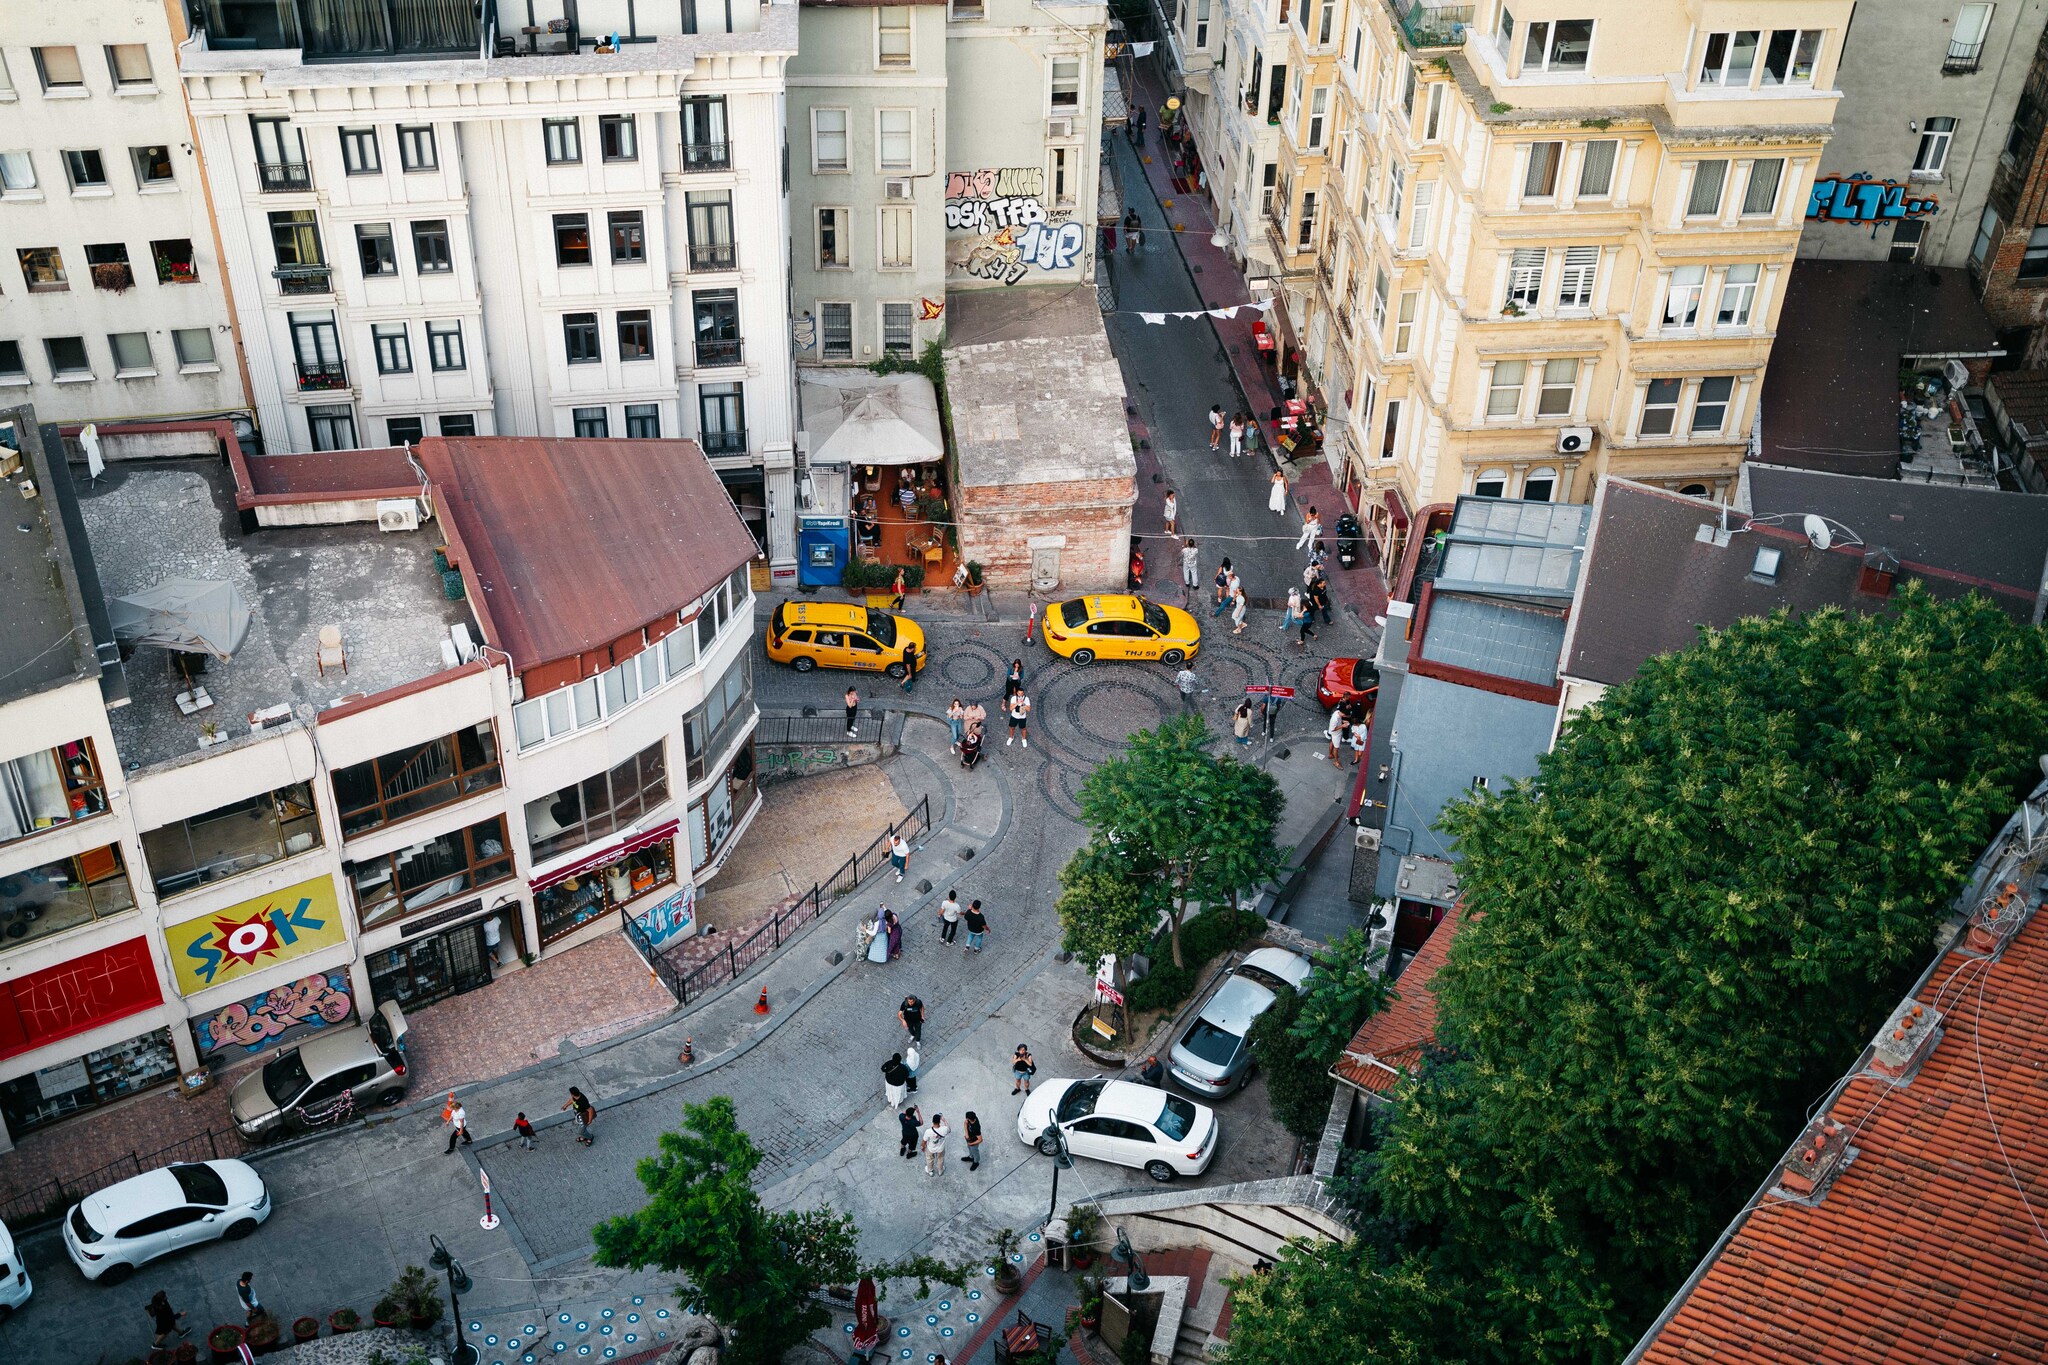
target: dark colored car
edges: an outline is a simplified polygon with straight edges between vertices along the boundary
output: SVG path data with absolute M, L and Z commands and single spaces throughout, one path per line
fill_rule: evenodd
M 1318 680 L 1316 695 L 1319 706 L 1326 711 L 1342 706 L 1349 711 L 1355 708 L 1370 709 L 1376 702 L 1380 679 L 1377 669 L 1370 661 L 1356 658 L 1335 658 L 1325 665 Z

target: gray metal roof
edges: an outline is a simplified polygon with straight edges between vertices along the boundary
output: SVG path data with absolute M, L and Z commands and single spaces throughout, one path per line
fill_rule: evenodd
M 1558 664 L 1567 628 L 1563 612 L 1482 598 L 1439 594 L 1433 599 L 1422 644 L 1422 657 L 1436 662 L 1471 669 L 1495 676 L 1547 686 L 1556 684 Z
M 1591 511 L 1587 506 L 1465 496 L 1458 500 L 1446 538 L 1442 566 L 1436 579 L 1436 592 L 1471 592 L 1567 599 L 1573 594 Z

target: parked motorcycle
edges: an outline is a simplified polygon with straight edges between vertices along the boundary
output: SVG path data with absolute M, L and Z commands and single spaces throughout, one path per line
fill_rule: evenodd
M 1347 569 L 1355 567 L 1360 557 L 1362 530 L 1358 517 L 1351 513 L 1343 513 L 1336 522 L 1337 545 L 1336 552 L 1340 565 Z

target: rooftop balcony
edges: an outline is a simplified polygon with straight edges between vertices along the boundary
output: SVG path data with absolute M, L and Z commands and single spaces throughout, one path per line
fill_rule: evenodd
M 1474 5 L 1430 5 L 1418 0 L 1387 0 L 1411 48 L 1417 50 L 1462 47 L 1467 28 L 1473 22 Z

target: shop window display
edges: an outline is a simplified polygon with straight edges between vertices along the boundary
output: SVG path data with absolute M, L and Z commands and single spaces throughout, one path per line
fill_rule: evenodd
M 178 1066 L 168 1029 L 162 1029 L 1 1084 L 0 1115 L 4 1115 L 9 1132 L 16 1135 L 173 1080 Z
M 619 909 L 642 896 L 673 884 L 676 880 L 674 839 L 666 839 L 629 854 L 606 866 L 592 868 L 537 892 L 535 903 L 542 943 L 553 942 L 593 919 Z

